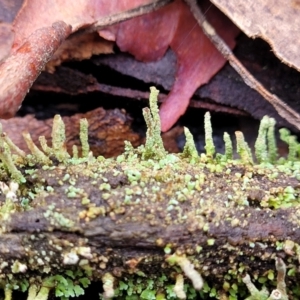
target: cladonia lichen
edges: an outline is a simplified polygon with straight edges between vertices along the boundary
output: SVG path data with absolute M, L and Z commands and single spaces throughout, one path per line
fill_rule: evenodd
M 289 156 L 278 158 L 275 135 L 275 120 L 266 116 L 262 119 L 253 153 L 241 132 L 235 132 L 236 148 L 228 132 L 224 134 L 225 153 L 216 153 L 210 114 L 206 112 L 204 121 L 205 135 L 205 153 L 198 154 L 191 132 L 185 127 L 186 144 L 181 154 L 168 153 L 163 146 L 157 102 L 158 90 L 151 88 L 150 107 L 143 110 L 147 128 L 145 145 L 135 148 L 126 141 L 124 153 L 115 158 L 94 157 L 88 142 L 88 120 L 80 120 L 80 135 L 81 149 L 74 145 L 72 156 L 67 152 L 65 126 L 60 116 L 54 116 L 52 133 L 52 144 L 42 136 L 39 140 L 41 145 L 35 145 L 29 133 L 23 133 L 30 154 L 18 148 L 0 128 L 0 246 L 0 285 L 6 300 L 14 299 L 14 289 L 28 293 L 27 300 L 47 300 L 52 292 L 57 298 L 66 299 L 82 295 L 91 282 L 100 283 L 98 293 L 101 299 L 151 300 L 174 299 L 282 299 L 298 299 L 300 295 L 299 274 L 300 247 L 297 240 L 300 233 L 300 161 L 300 147 L 295 136 L 285 129 L 280 129 L 280 137 L 289 147 Z
M 267 291 L 265 287 L 264 286 L 262 290 L 258 290 L 255 286 L 251 281 L 249 274 L 245 274 L 247 275 L 243 278 L 243 281 L 246 285 L 248 289 L 251 294 L 251 296 L 247 297 L 246 300 L 288 300 L 288 295 L 287 295 L 285 279 L 286 271 L 286 266 L 284 262 L 283 262 L 281 258 L 276 258 L 276 269 L 278 274 L 277 275 L 277 288 L 272 291 L 271 294 Z

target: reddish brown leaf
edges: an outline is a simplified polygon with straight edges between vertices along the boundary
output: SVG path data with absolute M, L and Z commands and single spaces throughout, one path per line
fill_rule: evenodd
M 116 42 L 122 51 L 126 51 L 134 55 L 138 60 L 147 61 L 157 60 L 163 56 L 170 45 L 177 57 L 177 69 L 175 82 L 170 93 L 160 109 L 162 131 L 166 131 L 171 128 L 178 119 L 185 111 L 188 105 L 190 98 L 198 87 L 208 82 L 211 77 L 218 72 L 225 62 L 225 60 L 200 29 L 188 8 L 184 2 L 180 0 L 176 0 L 175 2 L 155 12 L 123 22 L 120 26 L 116 34 Z M 235 44 L 234 39 L 239 31 L 228 19 L 213 7 L 212 8 L 207 2 L 204 6 L 208 9 L 207 16 L 213 24 L 218 32 L 228 44 L 231 48 Z
M 11 26 L 11 24 L 5 23 L 0 23 L 0 64 L 9 54 L 13 43 L 14 37 L 14 35 Z
M 0 66 L 0 117 L 5 118 L 11 117 L 19 108 L 24 97 L 41 70 L 50 59 L 53 54 L 61 43 L 71 33 L 81 28 L 90 26 L 97 22 L 101 17 L 122 12 L 125 9 L 137 8 L 140 4 L 148 4 L 153 2 L 153 0 L 118 1 L 90 0 L 89 1 L 81 0 L 74 2 L 69 2 L 58 0 L 45 1 L 41 2 L 37 0 L 26 0 L 13 23 L 13 28 L 15 32 L 15 37 L 12 49 L 8 58 Z
M 190 99 L 197 87 L 206 83 L 223 65 L 225 61 L 199 28 L 189 10 L 182 0 L 176 0 L 171 4 L 166 6 L 155 12 L 132 19 L 104 30 L 99 30 L 99 34 L 116 42 L 122 51 L 128 51 L 141 61 L 148 61 L 160 59 L 169 47 L 173 49 L 177 57 L 177 69 L 175 82 L 171 91 L 161 108 L 162 130 L 167 131 L 186 110 Z M 54 52 L 56 46 L 50 44 L 55 42 L 43 35 L 43 39 L 35 37 L 44 26 L 49 29 L 54 20 L 63 20 L 66 24 L 71 25 L 73 32 L 81 28 L 91 26 L 102 17 L 122 12 L 154 1 L 149 0 L 139 0 L 113 1 L 96 0 L 69 2 L 58 0 L 44 1 L 26 0 L 13 25 L 16 32 L 12 54 L 0 68 L 2 73 L 15 76 L 14 80 L 8 83 L 6 74 L 2 80 L 5 85 L 0 85 L 0 116 L 5 117 L 11 116 L 16 110 L 40 70 Z M 224 39 L 230 47 L 234 47 L 234 39 L 238 32 L 237 28 L 220 13 L 210 5 L 208 9 L 208 17 L 218 32 Z M 32 52 L 27 56 L 23 55 L 22 48 L 32 47 L 33 41 L 36 46 L 34 56 Z M 16 64 L 20 65 L 22 61 L 27 70 L 21 68 L 18 72 L 23 76 L 16 77 Z M 45 47 L 41 47 L 41 40 L 46 43 Z M 65 38 L 69 32 L 65 31 L 63 37 Z M 25 37 L 28 43 L 23 45 Z M 58 35 L 54 38 L 61 39 Z M 42 59 L 36 59 L 42 55 Z
M 145 4 L 155 2 L 152 0 L 124 0 L 126 1 L 112 0 L 108 1 L 104 0 L 79 0 L 75 1 L 53 0 L 44 1 L 34 0 L 26 0 L 23 5 L 13 24 L 16 32 L 16 36 L 14 45 L 17 49 L 24 42 L 24 38 L 30 36 L 33 32 L 42 27 L 49 26 L 58 20 L 62 20 L 67 24 L 72 26 L 72 32 L 74 32 L 81 28 L 86 28 L 92 25 L 103 17 L 129 10 Z
M 8 56 L 12 46 L 14 38 L 14 34 L 12 28 L 12 24 L 11 24 L 15 17 L 22 4 L 23 0 L 0 0 L 0 63 Z
M 24 97 L 24 91 L 28 90 L 47 62 L 61 43 L 70 33 L 70 27 L 61 21 L 55 23 L 50 27 L 46 27 L 36 30 L 20 48 L 18 48 L 17 52 L 13 52 L 3 63 L 1 67 L 0 85 L 1 89 L 0 107 L 1 117 L 6 118 L 12 117 L 21 104 Z

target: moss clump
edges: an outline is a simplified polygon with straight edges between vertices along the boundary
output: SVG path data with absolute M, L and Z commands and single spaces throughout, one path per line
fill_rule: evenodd
M 192 136 L 186 128 L 186 145 L 182 154 L 170 154 L 164 149 L 160 133 L 160 123 L 157 104 L 157 89 L 151 88 L 150 109 L 146 108 L 144 114 L 148 129 L 146 144 L 136 149 L 129 143 L 125 143 L 125 153 L 114 159 L 95 158 L 89 150 L 86 119 L 81 122 L 80 138 L 82 145 L 82 156 L 75 147 L 72 158 L 66 151 L 64 125 L 59 115 L 54 118 L 51 148 L 44 137 L 40 138 L 41 150 L 33 144 L 29 134 L 24 134 L 31 154 L 26 154 L 18 148 L 2 133 L 0 140 L 2 165 L 0 171 L 1 183 L 0 187 L 2 200 L 0 209 L 1 237 L 15 250 L 7 256 L 8 250 L 0 247 L 0 281 L 7 300 L 11 299 L 14 289 L 28 290 L 28 299 L 46 299 L 52 291 L 59 298 L 64 299 L 81 295 L 91 281 L 101 282 L 103 299 L 196 299 L 247 299 L 269 298 L 279 294 L 268 293 L 276 283 L 283 299 L 296 299 L 300 289 L 296 280 L 299 261 L 298 243 L 292 238 L 299 236 L 300 195 L 299 184 L 300 175 L 299 148 L 295 138 L 285 131 L 281 131 L 282 139 L 288 142 L 290 153 L 289 157 L 276 160 L 277 154 L 274 132 L 275 120 L 266 117 L 262 121 L 255 147 L 255 159 L 241 132 L 236 133 L 238 159 L 234 159 L 232 142 L 228 134 L 224 134 L 225 154 L 215 153 L 209 112 L 205 116 L 205 126 L 206 153 L 198 155 Z M 283 257 L 288 263 L 287 278 L 285 278 L 285 265 L 279 257 Z M 290 290 L 285 291 L 285 280 L 289 283 Z M 278 275 L 275 280 L 275 261 Z M 251 280 L 259 286 L 257 290 Z

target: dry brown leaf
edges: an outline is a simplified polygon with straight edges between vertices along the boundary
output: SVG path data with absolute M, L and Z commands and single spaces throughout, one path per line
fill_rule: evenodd
M 119 30 L 116 36 L 116 42 L 122 51 L 126 51 L 133 55 L 137 59 L 143 61 L 151 61 L 159 59 L 164 55 L 169 46 L 174 52 L 177 59 L 177 67 L 174 82 L 172 88 L 165 101 L 160 107 L 161 127 L 163 132 L 169 130 L 179 118 L 186 111 L 190 99 L 198 87 L 208 82 L 223 66 L 227 61 L 209 40 L 198 26 L 187 5 L 182 0 L 177 0 L 158 11 L 136 18 L 132 19 L 120 24 Z M 213 25 L 220 36 L 225 40 L 229 47 L 233 48 L 235 44 L 235 38 L 240 31 L 222 14 L 207 1 L 201 1 L 202 8 L 207 12 L 207 17 Z
M 211 2 L 227 15 L 244 33 L 253 38 L 260 37 L 269 43 L 277 57 L 289 66 L 294 68 L 300 71 L 300 54 L 299 56 L 300 42 L 299 36 L 300 30 L 300 1 L 298 0 L 285 1 L 269 0 L 248 1 L 240 0 L 211 0 Z
M 20 105 L 23 98 L 42 68 L 47 61 L 38 59 L 43 52 L 54 52 L 54 46 L 48 51 L 44 46 L 48 39 L 44 37 L 35 38 L 43 27 L 51 31 L 51 27 L 54 21 L 62 19 L 66 26 L 70 25 L 72 31 L 61 37 L 66 38 L 68 34 L 77 30 L 98 30 L 100 35 L 115 41 L 121 50 L 130 53 L 140 60 L 145 61 L 159 60 L 170 46 L 177 56 L 177 71 L 175 81 L 171 91 L 166 100 L 162 105 L 160 110 L 162 130 L 165 131 L 172 127 L 177 120 L 185 111 L 193 94 L 198 87 L 208 82 L 213 75 L 217 73 L 226 61 L 197 25 L 188 8 L 182 0 L 177 0 L 161 9 L 142 16 L 131 19 L 103 30 L 97 27 L 100 20 L 121 12 L 125 14 L 127 10 L 151 4 L 157 6 L 170 1 L 139 0 L 115 1 L 108 2 L 103 0 L 88 1 L 82 0 L 70 3 L 60 0 L 54 0 L 43 2 L 36 0 L 26 0 L 14 21 L 13 25 L 15 36 L 13 47 L 9 57 L 0 67 L 0 71 L 4 76 L 0 77 L 0 116 L 4 118 L 13 116 Z M 235 45 L 235 38 L 239 31 L 226 17 L 211 6 L 208 12 L 208 17 L 230 48 Z M 64 59 L 74 55 L 74 48 L 69 47 L 60 53 L 57 60 L 50 66 L 51 70 Z M 32 51 L 28 57 L 24 57 L 23 52 L 18 51 L 22 48 L 24 41 L 30 44 L 31 48 L 35 48 L 38 55 Z M 17 60 L 22 68 L 18 68 L 18 76 L 14 76 L 17 70 L 11 67 Z M 35 63 L 34 73 L 26 64 L 20 63 L 29 60 L 31 64 Z M 207 0 L 202 2 L 205 8 L 210 5 Z M 92 55 L 95 49 L 90 49 L 86 56 Z M 6 80 L 13 72 L 14 80 Z M 18 86 L 17 92 L 13 87 Z M 81 58 L 83 53 L 78 54 Z M 51 58 L 49 54 L 47 60 Z
M 102 0 L 88 1 L 82 0 L 74 2 L 68 2 L 60 0 L 54 0 L 41 2 L 37 0 L 25 0 L 22 7 L 13 22 L 13 29 L 15 33 L 14 40 L 10 53 L 7 57 L 0 65 L 0 114 L 2 118 L 7 118 L 12 117 L 19 108 L 25 96 L 32 84 L 46 64 L 64 40 L 77 30 L 82 29 L 96 25 L 101 27 L 110 25 L 128 19 L 129 17 L 140 15 L 146 12 L 141 7 L 153 9 L 158 8 L 170 0 L 137 0 L 124 2 L 116 1 L 107 2 Z

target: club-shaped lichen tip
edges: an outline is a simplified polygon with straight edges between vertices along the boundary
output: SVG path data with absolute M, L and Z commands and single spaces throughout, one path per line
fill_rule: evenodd
M 186 142 L 183 151 L 183 157 L 186 157 L 192 159 L 190 160 L 195 160 L 199 157 L 198 153 L 194 140 L 193 136 L 187 127 L 184 127 L 184 131 L 186 139 Z
M 82 147 L 82 157 L 88 157 L 90 150 L 88 139 L 88 122 L 86 118 L 80 120 L 80 139 Z
M 158 107 L 157 103 L 158 99 L 157 99 L 159 91 L 155 87 L 151 87 L 150 92 L 149 103 L 150 109 L 146 107 L 143 110 L 143 115 L 147 126 L 146 139 L 144 150 L 142 155 L 144 159 L 152 158 L 153 159 L 162 159 L 167 153 L 164 147 L 163 142 L 161 135 L 161 125 Z
M 223 138 L 225 145 L 225 158 L 228 160 L 232 160 L 233 158 L 233 148 L 232 141 L 229 134 L 226 131 L 223 136 Z
M 209 112 L 206 112 L 204 117 L 204 121 L 205 139 L 205 148 L 207 157 L 212 158 L 214 157 L 215 151 L 215 147 L 212 134 L 211 116 Z

